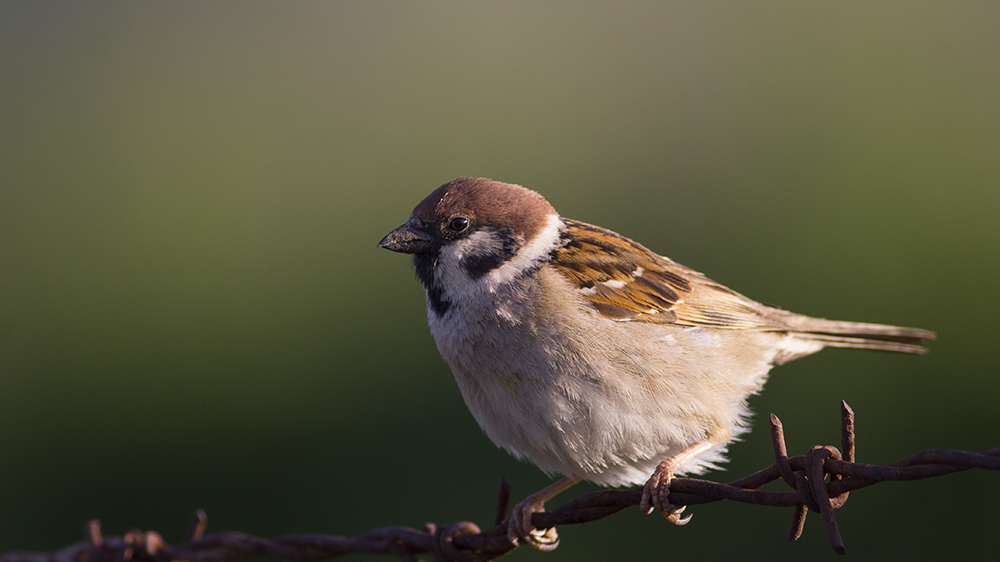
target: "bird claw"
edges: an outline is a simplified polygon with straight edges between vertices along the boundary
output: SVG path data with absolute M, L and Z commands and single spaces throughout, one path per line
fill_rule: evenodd
M 531 497 L 515 506 L 512 512 L 507 535 L 512 544 L 518 545 L 520 540 L 541 551 L 550 551 L 556 548 L 559 543 L 558 533 L 554 527 L 546 529 L 538 529 L 533 526 L 531 519 L 532 514 L 544 511 L 543 502 Z
M 681 518 L 680 515 L 686 508 L 686 506 L 682 506 L 678 507 L 674 506 L 668 506 L 674 509 L 670 512 L 661 512 L 666 519 L 671 523 L 678 526 L 683 526 L 688 524 L 693 516 L 693 514 L 689 514 L 685 517 Z
M 658 511 L 671 523 L 680 526 L 685 525 L 691 520 L 691 513 L 686 517 L 679 517 L 687 506 L 674 506 L 669 502 L 670 484 L 673 478 L 673 468 L 669 461 L 665 461 L 656 467 L 653 474 L 644 486 L 639 508 L 647 515 L 654 510 Z
M 555 549 L 560 542 L 555 528 L 541 529 L 536 529 L 531 521 L 532 514 L 544 511 L 544 503 L 557 495 L 580 480 L 579 476 L 566 476 L 542 490 L 531 495 L 514 507 L 508 527 L 507 537 L 514 546 L 518 545 L 520 540 L 539 550 L 548 551 Z

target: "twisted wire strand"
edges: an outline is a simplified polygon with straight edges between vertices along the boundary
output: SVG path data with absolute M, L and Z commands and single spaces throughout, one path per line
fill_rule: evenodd
M 379 528 L 354 537 L 313 534 L 291 534 L 268 539 L 237 532 L 218 532 L 206 534 L 207 518 L 203 510 L 197 510 L 181 543 L 171 546 L 155 531 L 130 530 L 121 536 L 104 536 L 96 519 L 85 524 L 85 540 L 51 553 L 15 551 L 0 555 L 0 562 L 170 562 L 176 560 L 212 562 L 235 561 L 265 556 L 304 561 L 324 560 L 351 553 L 390 554 L 406 562 L 415 561 L 418 554 L 429 554 L 438 562 L 477 562 L 495 559 L 517 548 L 506 538 L 510 485 L 501 478 L 493 527 L 482 531 L 476 524 L 464 521 L 442 526 L 427 523 L 422 530 L 399 526 Z M 775 464 L 727 484 L 692 478 L 676 478 L 671 482 L 669 502 L 677 506 L 694 505 L 726 500 L 756 505 L 794 508 L 790 540 L 800 537 L 808 511 L 820 513 L 833 550 L 842 555 L 846 550 L 833 512 L 845 504 L 849 492 L 887 481 L 906 481 L 930 478 L 974 468 L 1000 471 L 1000 447 L 977 453 L 950 449 L 926 449 L 884 466 L 855 462 L 854 413 L 843 400 L 841 404 L 842 447 L 814 446 L 804 455 L 788 458 L 781 421 L 772 413 L 770 420 Z M 532 522 L 538 529 L 596 521 L 640 503 L 641 488 L 618 490 L 603 490 L 580 495 L 551 511 L 532 514 Z M 780 479 L 793 490 L 786 492 L 758 490 L 761 486 Z

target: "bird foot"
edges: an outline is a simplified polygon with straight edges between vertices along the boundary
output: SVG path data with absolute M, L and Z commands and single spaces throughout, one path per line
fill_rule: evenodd
M 535 496 L 530 496 L 515 506 L 512 512 L 508 528 L 508 538 L 515 546 L 522 540 L 531 546 L 539 550 L 548 551 L 555 549 L 558 545 L 559 539 L 555 528 L 543 529 L 536 529 L 531 522 L 531 514 L 544 511 L 544 500 Z
M 555 549 L 558 545 L 559 539 L 555 528 L 543 529 L 536 529 L 531 522 L 532 514 L 544 511 L 544 503 L 579 481 L 581 477 L 567 476 L 557 481 L 544 489 L 529 496 L 514 507 L 508 527 L 508 539 L 515 545 L 519 544 L 519 540 L 523 540 L 531 546 L 539 550 L 548 551 Z
M 687 506 L 675 506 L 669 503 L 670 484 L 673 478 L 674 463 L 669 459 L 659 464 L 650 478 L 644 486 L 640 504 L 640 509 L 647 514 L 651 513 L 654 509 L 658 511 L 671 523 L 679 526 L 687 524 L 693 515 L 681 518 L 681 514 Z

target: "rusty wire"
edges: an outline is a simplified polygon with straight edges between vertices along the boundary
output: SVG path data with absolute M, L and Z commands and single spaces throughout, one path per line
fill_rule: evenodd
M 472 522 L 459 522 L 444 526 L 427 523 L 422 530 L 404 527 L 384 527 L 353 537 L 312 534 L 295 534 L 266 539 L 238 532 L 205 533 L 207 520 L 204 512 L 198 509 L 181 544 L 171 546 L 157 532 L 132 530 L 121 536 L 103 536 L 97 519 L 86 523 L 86 540 L 51 553 L 13 551 L 0 556 L 0 562 L 113 562 L 236 561 L 265 556 L 304 561 L 323 560 L 351 553 L 391 554 L 404 561 L 416 561 L 416 555 L 430 553 L 436 561 L 475 562 L 495 559 L 517 548 L 507 540 L 506 517 L 511 486 L 501 478 L 495 519 L 491 528 L 483 532 Z M 773 413 L 769 419 L 776 464 L 727 484 L 680 477 L 671 482 L 669 502 L 678 506 L 728 500 L 757 505 L 794 508 L 790 541 L 800 536 L 808 511 L 820 513 L 832 548 L 841 555 L 846 551 L 833 512 L 845 504 L 849 492 L 886 481 L 918 480 L 974 468 L 1000 471 L 1000 447 L 978 453 L 944 449 L 927 449 L 885 466 L 855 463 L 854 413 L 846 403 L 841 401 L 842 433 L 841 449 L 831 446 L 813 446 L 804 456 L 788 457 L 781 422 Z M 640 502 L 641 488 L 622 490 L 605 490 L 584 494 L 553 510 L 532 515 L 532 523 L 538 528 L 583 523 L 607 517 Z M 761 491 L 756 488 L 780 479 L 794 490 L 790 492 Z

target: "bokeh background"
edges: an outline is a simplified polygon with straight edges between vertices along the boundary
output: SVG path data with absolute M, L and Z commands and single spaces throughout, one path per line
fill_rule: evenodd
M 50 551 L 82 539 L 82 522 L 99 517 L 107 533 L 153 528 L 177 543 L 195 507 L 207 509 L 210 530 L 238 530 L 265 536 L 301 531 L 351 535 L 382 526 L 491 520 L 497 480 L 507 476 L 518 499 L 550 482 L 539 470 L 494 448 L 472 420 L 426 328 L 423 296 L 406 258 L 374 247 L 430 190 L 459 175 L 486 176 L 540 190 L 563 215 L 615 229 L 758 300 L 813 315 L 926 327 L 941 334 L 925 358 L 835 349 L 776 369 L 765 393 L 752 399 L 757 426 L 714 479 L 733 479 L 772 463 L 765 415 L 779 414 L 794 453 L 839 440 L 838 402 L 846 398 L 858 412 L 860 459 L 883 464 L 931 446 L 980 450 L 1000 445 L 997 359 L 1000 261 L 1000 4 L 994 2 L 396 2 L 54 2 L 33 0 L 0 2 L 0 548 Z M 838 520 L 853 560 L 983 559 L 995 555 L 1000 476 L 976 470 L 929 481 L 883 485 L 853 494 Z M 713 503 L 695 509 L 692 524 L 680 529 L 633 509 L 591 525 L 560 528 L 563 544 L 552 554 L 520 549 L 511 559 L 600 560 L 614 556 L 767 559 L 833 558 L 818 517 L 811 517 L 799 543 L 786 543 L 790 510 Z

